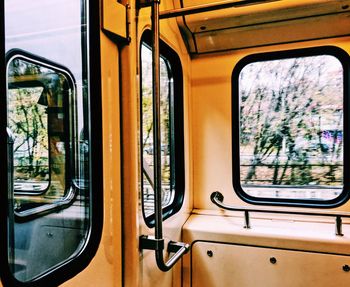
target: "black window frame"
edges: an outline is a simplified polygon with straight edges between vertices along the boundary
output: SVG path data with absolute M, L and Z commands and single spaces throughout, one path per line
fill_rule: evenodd
M 175 163 L 173 169 L 175 185 L 174 190 L 174 197 L 173 201 L 162 209 L 162 218 L 165 220 L 178 212 L 181 208 L 184 200 L 185 179 L 184 144 L 183 93 L 183 75 L 181 61 L 177 53 L 168 45 L 164 41 L 160 39 L 159 45 L 160 49 L 160 57 L 164 59 L 167 65 L 171 67 L 172 76 L 174 83 L 173 85 L 174 93 L 170 95 L 170 104 L 169 102 L 170 113 L 169 117 L 174 126 L 170 136 L 170 146 L 171 144 L 170 156 Z M 143 185 L 143 150 L 142 139 L 143 137 L 142 128 L 142 64 L 141 53 L 142 45 L 145 44 L 151 49 L 152 37 L 151 31 L 147 29 L 143 33 L 140 40 L 139 48 L 140 78 L 140 136 L 141 178 L 140 180 L 142 213 L 146 225 L 151 228 L 155 226 L 155 214 L 153 213 L 146 217 L 144 206 Z
M 88 16 L 89 21 L 88 26 L 88 30 L 84 24 L 81 29 L 83 40 L 87 45 L 82 45 L 83 49 L 83 58 L 87 58 L 89 62 L 90 70 L 88 74 L 87 69 L 87 63 L 83 63 L 83 77 L 87 78 L 89 83 L 89 91 L 88 110 L 83 112 L 89 112 L 90 118 L 88 125 L 90 147 L 90 194 L 89 207 L 91 216 L 89 217 L 90 225 L 89 236 L 82 250 L 74 257 L 31 281 L 25 282 L 18 281 L 13 275 L 10 268 L 8 249 L 9 243 L 9 236 L 7 223 L 12 211 L 8 203 L 12 197 L 11 192 L 8 192 L 10 184 L 8 180 L 2 180 L 0 184 L 0 248 L 3 252 L 0 258 L 0 275 L 3 286 L 25 287 L 44 286 L 57 286 L 72 278 L 85 269 L 96 254 L 101 239 L 103 223 L 103 158 L 101 141 L 102 137 L 102 105 L 101 82 L 100 41 L 100 24 L 99 1 L 87 0 L 88 9 L 82 10 L 82 22 Z M 5 1 L 1 1 L 0 6 L 0 52 L 0 87 L 2 91 L 6 91 L 6 79 L 5 40 Z M 0 132 L 2 136 L 0 138 L 0 143 L 3 147 L 7 147 L 7 134 L 6 130 L 7 122 L 7 100 L 5 95 L 0 98 Z M 0 171 L 3 176 L 8 175 L 8 155 L 7 148 L 0 148 Z
M 349 200 L 350 196 L 350 148 L 346 148 L 350 140 L 350 126 L 349 122 L 350 116 L 350 92 L 349 88 L 350 78 L 350 57 L 348 53 L 342 49 L 336 46 L 316 46 L 318 47 L 305 48 L 253 54 L 244 57 L 236 64 L 233 70 L 231 80 L 232 93 L 231 98 L 232 147 L 232 180 L 233 188 L 238 197 L 249 204 L 261 205 L 284 206 L 319 208 L 332 208 L 340 206 Z M 240 174 L 240 121 L 239 76 L 244 67 L 251 63 L 272 60 L 279 60 L 300 57 L 317 56 L 326 55 L 333 56 L 339 60 L 343 68 L 343 105 L 344 115 L 343 138 L 344 142 L 343 159 L 344 164 L 343 171 L 343 189 L 339 196 L 330 200 L 297 199 L 253 197 L 245 192 L 241 185 Z

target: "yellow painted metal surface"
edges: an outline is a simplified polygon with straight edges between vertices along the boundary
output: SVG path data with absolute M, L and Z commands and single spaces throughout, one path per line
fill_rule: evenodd
M 207 241 L 212 241 L 255 246 L 298 250 L 322 253 L 329 253 L 345 255 L 350 255 L 350 227 L 349 223 L 343 225 L 343 230 L 344 236 L 337 236 L 335 233 L 335 225 L 333 221 L 323 222 L 319 220 L 310 222 L 307 217 L 300 216 L 296 218 L 256 218 L 255 213 L 251 219 L 251 229 L 244 228 L 244 220 L 243 215 L 238 213 L 234 216 L 222 216 L 219 212 L 215 215 L 197 214 L 191 215 L 190 219 L 185 223 L 183 234 L 185 240 L 192 242 L 200 240 Z
M 121 206 L 121 172 L 120 168 L 121 164 L 120 151 L 120 127 L 119 78 L 120 74 L 119 69 L 119 50 L 115 43 L 111 42 L 102 32 L 101 35 L 102 100 L 103 110 L 103 140 L 100 141 L 103 146 L 103 168 L 104 170 L 103 187 L 104 201 L 104 217 L 102 239 L 97 254 L 87 268 L 72 279 L 63 284 L 62 286 L 92 286 L 117 287 L 122 286 L 122 238 L 121 215 L 122 211 Z
M 266 23 L 306 17 L 310 17 L 319 15 L 332 14 L 346 11 L 348 8 L 343 8 L 344 6 L 349 5 L 349 0 L 306 0 L 302 1 L 298 0 L 276 0 L 278 1 L 262 3 L 264 2 L 234 8 L 230 8 L 186 16 L 186 22 L 190 30 L 195 33 L 216 30 L 226 29 L 230 27 L 236 27 L 261 24 L 262 23 Z M 183 0 L 184 7 L 189 7 L 216 2 L 219 3 L 228 1 L 188 0 Z M 204 25 L 206 29 L 201 28 Z
M 224 286 L 265 287 L 308 287 L 312 286 L 323 287 L 328 287 L 335 286 L 342 287 L 349 286 L 350 282 L 350 273 L 343 270 L 344 265 L 349 265 L 350 258 L 346 256 L 333 255 L 275 249 L 204 242 L 198 242 L 193 245 L 192 254 L 192 287 L 220 287 Z
M 137 49 L 136 22 L 136 5 L 135 1 L 130 1 L 131 11 L 131 19 L 135 19 L 131 22 L 130 31 L 131 41 L 129 45 L 121 47 L 121 58 L 120 67 L 121 76 L 120 80 L 122 97 L 121 102 L 122 132 L 122 150 L 123 160 L 122 164 L 123 176 L 123 200 L 122 204 L 124 213 L 122 213 L 123 223 L 123 246 L 124 256 L 123 258 L 124 286 L 140 286 L 139 252 L 138 247 L 139 227 L 139 199 L 138 168 L 137 123 L 138 115 L 137 96 L 138 86 L 136 64 L 138 47 Z
M 127 32 L 127 7 L 115 1 L 106 0 L 102 0 L 102 14 L 101 12 L 102 20 L 102 25 L 103 29 L 118 36 L 122 37 L 126 39 L 128 37 Z
M 350 227 L 349 222 L 343 225 L 343 230 L 344 236 L 335 236 L 335 224 L 330 220 L 326 222 L 322 222 L 320 218 L 314 218 L 310 222 L 310 218 L 302 216 L 291 218 L 278 216 L 270 218 L 267 215 L 264 219 L 255 214 L 251 215 L 251 229 L 244 229 L 244 219 L 243 214 L 237 213 L 229 215 L 220 212 L 197 210 L 197 214 L 193 214 L 186 223 L 183 229 L 183 239 L 194 244 L 193 247 L 197 246 L 197 242 L 204 241 L 226 243 L 218 246 L 219 253 L 226 254 L 227 258 L 215 258 L 220 261 L 205 261 L 210 259 L 204 256 L 199 256 L 195 264 L 193 259 L 196 255 L 196 249 L 192 249 L 191 257 L 185 257 L 183 264 L 183 286 L 187 287 L 198 282 L 211 282 L 213 274 L 218 271 L 214 268 L 222 269 L 217 283 L 207 286 L 231 286 L 229 285 L 214 285 L 217 284 L 226 284 L 231 276 L 231 264 L 229 260 L 234 260 L 237 256 L 228 256 L 231 251 L 224 249 L 227 244 L 257 246 L 256 250 L 262 250 L 262 248 L 269 248 L 289 250 L 297 250 L 300 254 L 300 261 L 304 261 L 303 256 L 308 260 L 307 254 L 317 253 L 322 254 L 332 254 L 345 258 L 344 264 L 349 264 L 350 260 Z M 243 277 L 252 270 L 246 265 L 254 259 L 250 259 L 246 262 L 241 257 L 242 263 L 242 267 L 240 271 Z M 323 280 L 321 277 L 328 272 L 325 268 L 319 267 L 317 275 L 313 274 L 308 276 L 320 276 L 319 280 Z M 279 277 L 284 275 L 267 273 L 265 274 L 267 282 L 271 282 L 275 278 L 267 278 L 270 276 Z M 207 268 L 209 264 L 213 264 L 213 269 L 211 274 L 204 275 L 203 270 Z M 259 260 L 259 255 L 256 258 L 256 264 L 263 264 Z M 293 258 L 292 253 L 286 253 L 285 257 L 288 259 L 289 254 Z M 295 273 L 298 269 L 295 265 L 288 268 L 296 268 Z M 195 269 L 200 272 L 195 276 Z M 290 286 L 301 286 L 299 285 L 287 285 Z M 314 269 L 309 272 L 316 272 Z M 336 276 L 336 273 L 329 276 Z M 245 254 L 244 250 L 241 254 Z
M 178 18 L 178 22 L 182 31 L 190 53 L 196 54 L 259 46 L 309 40 L 343 36 L 349 35 L 350 27 L 349 8 L 350 0 L 310 0 L 306 1 L 290 0 L 283 0 L 275 2 L 260 3 L 238 7 L 229 8 L 220 10 L 185 16 L 184 18 Z M 214 2 L 205 0 L 191 1 L 184 0 L 183 3 L 184 7 L 189 7 Z M 227 1 L 215 1 L 218 3 Z
M 350 49 L 350 37 L 337 38 L 270 46 L 203 55 L 193 57 L 191 65 L 192 76 L 191 79 L 191 103 L 192 107 L 190 116 L 191 118 L 192 132 L 191 137 L 193 141 L 193 180 L 194 208 L 201 209 L 218 209 L 210 202 L 210 194 L 217 190 L 223 193 L 226 203 L 241 205 L 245 203 L 237 197 L 233 189 L 232 178 L 232 166 L 234 158 L 232 157 L 231 104 L 232 91 L 231 80 L 233 70 L 237 62 L 244 57 L 250 54 L 310 47 L 314 47 L 328 45 L 332 45 L 340 47 L 349 53 Z M 350 211 L 350 205 L 349 202 L 338 208 L 345 211 Z

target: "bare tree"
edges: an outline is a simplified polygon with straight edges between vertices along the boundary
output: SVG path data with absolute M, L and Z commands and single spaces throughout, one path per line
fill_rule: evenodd
M 35 77 L 42 73 L 39 66 L 22 60 L 16 59 L 10 63 L 9 75 L 8 109 L 9 117 L 8 124 L 10 128 L 15 135 L 14 152 L 15 158 L 19 162 L 16 169 L 17 173 L 17 177 L 22 177 L 25 179 L 32 179 L 38 176 L 43 178 L 48 172 L 48 161 L 49 156 L 46 106 L 39 105 L 38 102 L 45 88 L 35 81 Z
M 324 177 L 312 173 L 312 165 L 338 164 L 342 156 L 342 99 L 343 95 L 342 84 L 342 68 L 338 60 L 331 56 L 308 57 L 261 62 L 251 63 L 243 69 L 240 76 L 240 98 L 241 102 L 240 111 L 241 154 L 249 155 L 249 167 L 242 179 L 246 184 L 255 180 L 269 181 L 273 184 L 305 184 L 324 181 Z M 324 131 L 332 132 L 333 143 L 328 145 L 323 143 Z M 271 172 L 266 171 L 266 166 Z M 256 174 L 259 167 L 259 175 Z

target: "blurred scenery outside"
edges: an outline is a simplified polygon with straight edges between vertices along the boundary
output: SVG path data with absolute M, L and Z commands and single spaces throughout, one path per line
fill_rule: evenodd
M 154 191 L 153 187 L 154 175 L 154 159 L 153 122 L 152 78 L 152 50 L 143 43 L 141 50 L 142 70 L 142 142 L 143 176 L 142 174 L 144 211 L 146 217 L 154 213 Z M 161 110 L 160 123 L 161 133 L 161 158 L 162 164 L 161 168 L 162 182 L 162 207 L 164 208 L 172 203 L 174 195 L 171 172 L 170 153 L 171 146 L 170 121 L 170 110 L 171 80 L 169 73 L 169 68 L 165 60 L 161 56 L 160 61 L 160 88 Z
M 333 56 L 323 55 L 277 60 L 273 60 L 251 63 L 244 67 L 239 76 L 240 126 L 240 180 L 243 190 L 251 196 L 267 198 L 287 198 L 328 200 L 337 197 L 341 191 L 343 180 L 343 69 L 339 60 Z

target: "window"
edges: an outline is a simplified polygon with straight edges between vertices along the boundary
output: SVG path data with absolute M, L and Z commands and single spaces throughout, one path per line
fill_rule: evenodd
M 14 141 L 13 146 L 13 164 L 14 172 L 13 176 L 15 197 L 14 211 L 18 216 L 22 216 L 23 212 L 34 215 L 40 214 L 41 208 L 35 211 L 35 208 L 47 204 L 59 205 L 68 196 L 74 196 L 73 180 L 84 181 L 84 175 L 79 173 L 76 169 L 79 158 L 85 156 L 79 152 L 78 142 L 73 140 L 79 137 L 76 133 L 78 122 L 74 120 L 77 116 L 76 105 L 76 91 L 73 81 L 73 77 L 70 72 L 45 60 L 19 50 L 13 50 L 9 53 L 14 55 L 9 59 L 7 72 L 8 78 L 8 128 Z M 37 197 L 23 196 L 18 195 L 38 195 Z
M 76 129 L 75 124 L 69 124 L 69 118 L 73 118 L 74 110 L 72 109 L 76 104 L 75 96 L 76 92 L 73 82 L 73 78 L 69 72 L 55 69 L 53 65 L 49 65 L 42 61 L 25 57 L 21 51 L 15 51 L 16 55 L 10 59 L 8 66 L 8 127 L 14 139 L 13 153 L 14 161 L 14 190 L 16 194 L 41 194 L 47 191 L 51 191 L 51 195 L 46 201 L 51 202 L 65 195 L 70 181 L 69 175 L 74 172 L 74 162 L 68 163 L 73 154 L 74 146 L 70 147 L 69 143 Z M 15 211 L 25 207 L 25 201 L 18 199 Z M 70 99 L 72 105 L 68 105 Z
M 182 87 L 182 72 L 180 60 L 175 52 L 163 42 L 161 42 L 160 72 L 161 122 L 160 126 L 161 130 L 161 153 L 162 165 L 161 169 L 162 179 L 162 196 L 163 218 L 165 219 L 179 210 L 182 205 L 184 186 L 183 134 Z M 146 31 L 142 38 L 140 51 L 141 55 L 141 128 L 140 134 L 142 162 L 142 173 L 141 180 L 143 211 L 146 223 L 150 226 L 154 226 L 154 196 L 153 183 L 154 179 L 153 170 L 154 157 L 153 126 L 152 76 L 152 51 L 150 45 L 150 32 Z
M 4 12 L 6 65 L 6 83 L 0 83 L 6 87 L 0 106 L 2 108 L 1 119 L 8 134 L 7 150 L 1 149 L 1 156 L 8 160 L 0 163 L 3 171 L 7 169 L 8 181 L 2 180 L 4 194 L 0 204 L 5 213 L 1 227 L 3 255 L 0 259 L 1 267 L 1 280 L 9 286 L 58 286 L 84 269 L 90 261 L 97 249 L 101 233 L 103 209 L 102 200 L 102 182 L 101 111 L 99 47 L 99 15 L 98 2 L 85 0 L 65 0 L 51 1 L 39 0 L 35 3 L 22 0 L 6 0 Z
M 346 160 L 348 151 L 345 147 L 348 135 L 348 125 L 345 120 L 348 116 L 348 56 L 340 49 L 333 47 L 316 48 L 276 53 L 260 54 L 246 57 L 238 64 L 233 73 L 233 163 L 233 181 L 236 192 L 244 199 L 252 203 L 289 204 L 321 206 L 333 206 L 342 202 L 349 197 Z

